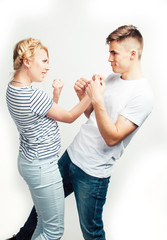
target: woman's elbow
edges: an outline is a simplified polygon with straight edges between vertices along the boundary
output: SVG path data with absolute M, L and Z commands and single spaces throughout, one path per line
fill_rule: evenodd
M 74 122 L 74 120 L 73 119 L 69 119 L 65 122 L 69 124 L 70 124 Z
M 73 115 L 68 115 L 68 116 L 65 122 L 70 124 L 74 122 L 75 121 L 75 117 L 74 119 Z

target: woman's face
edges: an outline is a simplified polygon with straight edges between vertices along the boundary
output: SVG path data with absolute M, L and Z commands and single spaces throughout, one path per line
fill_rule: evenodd
M 39 49 L 36 54 L 34 60 L 30 61 L 29 64 L 30 64 L 29 71 L 30 77 L 32 82 L 42 82 L 47 73 L 47 72 L 49 69 L 49 60 L 47 54 L 47 52 L 43 49 Z

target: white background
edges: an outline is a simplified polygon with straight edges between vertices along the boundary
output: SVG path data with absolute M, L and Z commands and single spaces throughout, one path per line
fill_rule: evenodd
M 167 38 L 166 27 L 167 19 L 166 15 L 167 7 L 167 0 L 128 0 L 124 1 L 98 0 L 0 0 L 0 107 L 0 236 L 0 240 L 4 239 L 17 232 L 25 221 L 32 207 L 32 201 L 27 187 L 17 171 L 17 158 L 19 141 L 17 130 L 7 110 L 5 98 L 6 87 L 12 76 L 12 60 L 13 48 L 16 42 L 28 37 L 38 38 L 49 48 L 51 69 L 45 81 L 37 86 L 44 89 L 50 96 L 52 92 L 51 83 L 55 77 L 61 78 L 65 84 L 60 103 L 64 108 L 69 109 L 78 101 L 73 89 L 73 85 L 78 78 L 83 77 L 90 79 L 95 72 L 106 76 L 112 71 L 108 61 L 108 47 L 105 43 L 106 36 L 121 25 L 130 24 L 137 26 L 143 35 L 145 41 L 142 65 L 144 75 L 148 78 L 155 95 L 155 105 L 154 110 L 128 147 L 121 159 L 115 165 L 109 188 L 106 204 L 104 208 L 104 221 L 107 240 L 167 240 L 167 234 L 167 156 L 167 129 L 166 125 L 167 121 L 166 105 L 167 101 L 167 76 L 166 72 L 167 66 Z M 65 232 L 62 240 L 83 240 L 79 225 L 74 196 L 72 195 L 66 199 L 65 222 Z M 79 130 L 80 124 L 87 119 L 82 115 L 74 124 L 60 124 L 62 141 L 62 153 Z

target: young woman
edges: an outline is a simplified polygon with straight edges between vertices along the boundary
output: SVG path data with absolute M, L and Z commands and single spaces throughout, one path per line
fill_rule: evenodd
M 15 123 L 20 134 L 20 144 L 18 160 L 18 168 L 21 175 L 28 184 L 38 217 L 38 224 L 31 240 L 55 239 L 54 240 L 62 238 L 64 227 L 64 194 L 62 181 L 57 164 L 58 155 L 61 146 L 59 130 L 57 122 L 54 120 L 70 123 L 79 117 L 85 110 L 90 103 L 89 97 L 87 96 L 73 108 L 69 111 L 66 111 L 57 104 L 60 93 L 63 86 L 62 82 L 58 79 L 53 82 L 53 99 L 48 96 L 45 92 L 39 89 L 36 89 L 31 86 L 32 82 L 42 82 L 49 68 L 49 61 L 48 50 L 39 40 L 30 38 L 21 41 L 17 43 L 14 49 L 13 59 L 14 69 L 15 70 L 13 80 L 8 84 L 7 93 L 7 103 L 9 111 Z

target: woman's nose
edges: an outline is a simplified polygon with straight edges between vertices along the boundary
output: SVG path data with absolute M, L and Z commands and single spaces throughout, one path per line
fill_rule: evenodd
M 46 70 L 49 71 L 50 70 L 49 63 L 46 67 Z

